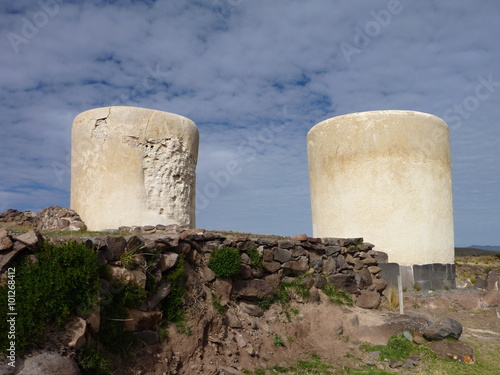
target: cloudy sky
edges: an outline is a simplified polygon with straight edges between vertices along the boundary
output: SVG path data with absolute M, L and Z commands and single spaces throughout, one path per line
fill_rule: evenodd
M 306 134 L 313 125 L 327 118 L 354 112 L 388 109 L 418 110 L 442 117 L 450 127 L 456 245 L 500 245 L 500 64 L 500 3 L 496 0 L 401 1 L 279 0 L 222 0 L 108 1 L 19 0 L 0 2 L 0 168 L 0 212 L 9 208 L 37 210 L 52 205 L 70 206 L 70 134 L 75 115 L 91 108 L 113 105 L 137 106 L 177 113 L 192 119 L 199 128 L 201 140 L 197 174 L 197 227 L 290 235 L 300 233 L 312 234 L 306 147 Z M 229 161 L 237 161 L 241 169 L 228 180 L 223 177 Z

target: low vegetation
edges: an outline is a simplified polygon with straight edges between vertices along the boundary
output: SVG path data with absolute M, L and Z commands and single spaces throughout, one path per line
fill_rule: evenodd
M 228 277 L 236 275 L 240 272 L 241 261 L 241 257 L 239 251 L 231 247 L 224 246 L 216 249 L 211 253 L 209 261 L 208 267 L 215 273 L 216 277 Z
M 23 313 L 16 316 L 16 341 L 18 354 L 24 353 L 38 342 L 46 328 L 51 324 L 61 328 L 71 317 L 91 310 L 96 303 L 99 289 L 99 268 L 97 256 L 94 250 L 83 245 L 71 241 L 61 246 L 55 246 L 44 242 L 36 256 L 36 260 L 28 257 L 16 268 L 16 304 L 15 309 Z M 3 302 L 7 300 L 7 287 L 3 285 L 0 289 L 0 297 Z M 0 319 L 0 331 L 7 332 L 7 319 Z M 0 308 L 0 316 L 7 316 L 7 304 L 1 303 Z M 7 335 L 0 335 L 0 347 L 6 348 Z

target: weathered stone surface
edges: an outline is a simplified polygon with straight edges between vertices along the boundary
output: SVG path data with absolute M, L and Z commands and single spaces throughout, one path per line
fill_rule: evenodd
M 381 272 L 381 268 L 377 266 L 369 266 L 368 269 L 369 270 L 371 274 L 376 274 L 380 272 Z
M 500 291 L 492 291 L 484 293 L 481 296 L 481 300 L 482 304 L 486 307 L 500 307 Z
M 292 249 L 290 249 L 291 254 L 293 258 L 297 258 L 302 256 L 306 254 L 306 250 L 301 246 L 296 246 Z
M 281 268 L 281 264 L 278 262 L 273 261 L 269 262 L 263 262 L 263 267 L 267 272 L 272 273 L 276 272 L 277 271 Z
M 241 264 L 240 268 L 240 272 L 239 276 L 243 279 L 249 279 L 253 278 L 253 272 L 252 267 L 246 264 Z
M 159 324 L 161 320 L 162 315 L 160 311 L 150 311 L 148 312 L 135 309 L 129 309 L 127 319 L 124 323 L 125 330 L 132 332 L 137 331 L 149 330 L 153 330 L 157 329 Z
M 493 270 L 488 273 L 488 274 L 485 281 L 485 289 L 491 291 L 496 291 L 500 290 L 500 271 L 498 270 Z
M 162 300 L 168 296 L 171 290 L 171 285 L 167 284 L 166 280 L 162 280 L 155 294 L 148 299 L 147 304 L 148 309 L 151 310 L 155 308 Z
M 278 247 L 284 249 L 291 249 L 300 244 L 299 242 L 295 241 L 283 240 L 279 240 L 278 243 Z
M 306 241 L 308 238 L 307 234 L 298 234 L 300 235 L 291 236 L 291 240 L 294 241 Z
M 170 269 L 176 265 L 179 258 L 179 254 L 172 252 L 168 252 L 164 254 L 161 254 L 159 264 L 162 273 Z
M 228 311 L 225 315 L 225 324 L 232 328 L 241 328 L 242 326 L 242 324 L 240 320 L 237 316 L 233 311 Z
M 233 291 L 234 295 L 241 298 L 245 299 L 254 300 L 258 299 L 269 298 L 273 296 L 275 291 L 279 286 L 279 275 L 274 274 L 262 279 L 242 280 L 238 280 L 234 282 Z
M 369 309 L 375 309 L 379 306 L 381 301 L 381 297 L 379 293 L 372 291 L 362 290 L 357 298 L 356 303 L 357 306 L 362 308 Z
M 136 270 L 131 271 L 126 269 L 122 267 L 114 266 L 110 266 L 109 271 L 111 276 L 116 282 L 128 285 L 133 282 L 140 286 L 144 288 L 146 281 L 146 275 L 142 271 Z
M 32 225 L 33 222 L 37 215 L 38 214 L 31 211 L 23 211 L 23 212 L 13 209 L 9 209 L 5 212 L 0 212 L 0 222 L 14 222 L 20 225 Z
M 271 249 L 264 249 L 263 254 L 263 261 L 266 262 L 270 262 L 274 261 L 274 257 L 273 252 Z
M 336 270 L 336 263 L 334 258 L 327 258 L 323 263 L 323 273 L 327 275 L 334 273 Z
M 260 317 L 264 315 L 264 310 L 255 304 L 241 301 L 239 304 L 239 306 L 243 312 L 247 313 L 251 316 Z
M 372 249 L 373 249 L 374 245 L 370 243 L 366 242 L 364 242 L 362 243 L 357 245 L 358 250 L 364 252 L 366 252 Z
M 53 352 L 42 352 L 31 357 L 25 358 L 24 367 L 18 375 L 81 375 L 81 372 L 76 363 L 71 359 L 62 356 Z
M 215 280 L 216 276 L 214 272 L 208 267 L 207 266 L 203 266 L 201 269 L 202 274 L 206 281 L 211 282 L 214 280 Z
M 429 342 L 428 346 L 438 357 L 447 359 L 451 359 L 470 364 L 474 363 L 475 359 L 472 347 L 468 344 L 462 341 L 448 341 L 444 340 L 442 341 Z
M 339 246 L 326 246 L 325 249 L 325 254 L 328 256 L 332 256 L 340 253 L 341 251 L 341 247 Z
M 292 257 L 290 251 L 289 251 L 285 249 L 278 248 L 274 248 L 273 251 L 273 256 L 274 260 L 279 262 L 282 263 L 288 262 L 291 258 Z
M 127 243 L 124 237 L 118 236 L 106 236 L 103 238 L 106 245 L 106 247 L 104 255 L 106 260 L 111 261 L 115 261 L 119 260 L 124 253 L 127 247 Z
M 388 254 L 385 252 L 373 250 L 371 250 L 367 253 L 370 255 L 374 258 L 375 258 L 378 263 L 387 263 L 389 262 L 388 258 Z
M 86 342 L 85 336 L 86 330 L 87 325 L 85 320 L 79 317 L 77 317 L 72 320 L 66 324 L 65 328 L 66 344 L 70 347 L 74 348 L 77 350 L 81 348 Z
M 36 245 L 38 243 L 43 241 L 43 237 L 38 231 L 34 230 L 31 230 L 26 233 L 20 235 L 14 236 L 13 237 L 14 241 L 19 241 L 26 245 L 31 247 L 32 246 Z
M 358 287 L 357 287 L 354 275 L 348 274 L 335 274 L 327 276 L 327 281 L 342 290 L 345 290 L 351 293 L 355 293 L 358 291 Z
M 383 279 L 373 278 L 372 282 L 375 287 L 375 290 L 380 293 L 382 293 L 387 287 L 387 282 Z
M 312 252 L 309 255 L 309 267 L 314 269 L 317 272 L 322 272 L 323 266 L 323 256 L 319 254 Z
M 441 119 L 431 115 L 412 111 L 389 111 L 385 110 L 354 113 L 324 120 L 309 130 L 307 137 L 312 215 L 314 236 L 326 237 L 335 232 L 342 236 L 351 232 L 354 228 L 390 254 L 391 261 L 403 264 L 454 263 L 454 246 L 449 138 L 447 124 Z M 434 144 L 421 153 L 416 163 L 415 155 L 424 143 Z M 344 184 L 340 181 L 357 182 Z M 436 139 L 436 132 L 442 135 Z M 426 238 L 422 242 L 422 232 Z M 359 205 L 352 202 L 364 202 Z
M 449 318 L 444 318 L 430 325 L 424 330 L 423 335 L 426 339 L 431 340 L 442 340 L 447 337 L 451 337 L 457 339 L 459 339 L 462 333 L 462 325 L 457 321 L 453 319 Z
M 353 266 L 354 270 L 360 270 L 364 267 L 364 263 L 362 259 L 356 258 L 355 260 L 354 258 Z
M 389 367 L 392 368 L 398 368 L 403 366 L 404 362 L 400 361 L 393 360 L 389 362 Z
M 7 250 L 11 248 L 13 244 L 11 240 L 8 236 L 8 233 L 6 229 L 2 227 L 0 227 L 0 251 L 2 251 Z
M 293 274 L 302 273 L 306 272 L 309 268 L 308 261 L 307 259 L 300 259 L 302 260 L 294 261 L 290 261 L 283 264 L 282 267 L 286 275 L 287 274 Z
M 339 272 L 345 269 L 348 269 L 349 267 L 348 263 L 346 261 L 344 256 L 343 255 L 339 255 L 339 256 L 335 258 L 337 272 Z
M 195 172 L 197 160 L 199 134 L 196 126 L 191 120 L 179 115 L 150 109 L 118 106 L 93 109 L 82 113 L 75 118 L 72 129 L 71 208 L 78 212 L 90 230 L 101 230 L 105 228 L 118 228 L 119 226 L 185 224 L 195 228 Z
M 75 211 L 68 208 L 57 206 L 51 206 L 40 211 L 34 219 L 33 224 L 36 229 L 43 231 L 74 231 L 85 230 L 87 229 L 84 223 L 80 217 Z
M 355 279 L 357 283 L 359 289 L 365 289 L 372 285 L 372 276 L 369 270 L 365 268 L 355 274 Z
M 417 331 L 413 331 L 413 341 L 419 345 L 425 344 L 426 340 L 423 336 L 421 332 Z
M 214 291 L 214 293 L 221 303 L 222 305 L 226 305 L 229 301 L 231 297 L 231 294 L 233 289 L 233 285 L 231 279 L 227 278 L 217 278 L 213 285 Z
M 363 262 L 366 266 L 374 266 L 378 264 L 377 260 L 374 258 L 370 256 L 364 259 Z

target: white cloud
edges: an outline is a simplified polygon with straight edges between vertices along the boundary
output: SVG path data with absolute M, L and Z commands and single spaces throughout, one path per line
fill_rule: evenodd
M 356 33 L 367 28 L 388 9 L 389 1 L 362 2 L 214 0 L 182 2 L 62 2 L 54 15 L 15 53 L 7 35 L 12 32 L 22 36 L 24 17 L 30 21 L 41 6 L 24 0 L 0 7 L 0 49 L 0 108 L 2 115 L 0 126 L 0 157 L 4 178 L 1 183 L 0 206 L 23 209 L 69 203 L 69 158 L 71 122 L 78 113 L 94 107 L 113 104 L 142 106 L 177 113 L 193 119 L 199 127 L 201 136 L 198 185 L 201 190 L 214 179 L 209 175 L 224 170 L 226 160 L 238 161 L 242 169 L 198 216 L 198 226 L 291 234 L 301 232 L 311 233 L 305 136 L 313 124 L 332 116 L 353 112 L 380 109 L 412 109 L 432 113 L 441 117 L 475 93 L 479 78 L 493 75 L 495 82 L 500 82 L 497 66 L 500 54 L 497 16 L 500 4 L 492 1 L 475 2 L 461 1 L 433 3 L 401 0 L 401 10 L 361 47 L 353 45 Z M 495 188 L 500 172 L 498 148 L 495 144 L 500 134 L 498 126 L 500 87 L 495 87 L 488 98 L 480 101 L 477 109 L 459 117 L 451 131 L 457 243 L 463 245 L 475 242 L 500 244 L 496 230 L 500 198 Z M 242 143 L 266 131 L 272 123 L 285 123 L 284 130 L 265 142 L 250 147 L 257 154 L 251 162 L 244 162 L 249 156 L 238 151 Z M 359 48 L 349 63 L 342 51 L 342 42 Z M 476 222 L 485 224 L 480 231 Z

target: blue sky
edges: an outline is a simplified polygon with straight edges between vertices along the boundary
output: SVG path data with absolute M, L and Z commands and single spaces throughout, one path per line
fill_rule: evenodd
M 276 0 L 106 1 L 19 0 L 0 4 L 0 157 L 1 163 L 0 212 L 9 208 L 37 210 L 52 205 L 69 206 L 71 124 L 76 114 L 92 108 L 111 105 L 132 105 L 176 113 L 194 120 L 200 130 L 200 150 L 197 171 L 198 227 L 290 235 L 300 233 L 312 234 L 305 135 L 312 126 L 327 118 L 353 112 L 388 109 L 418 110 L 442 117 L 450 127 L 456 245 L 500 245 L 500 148 L 500 67 L 500 3 L 495 0 L 466 1 L 454 0 L 436 2 L 403 0 L 375 1 Z M 227 178 L 228 161 L 237 162 L 238 168 Z

